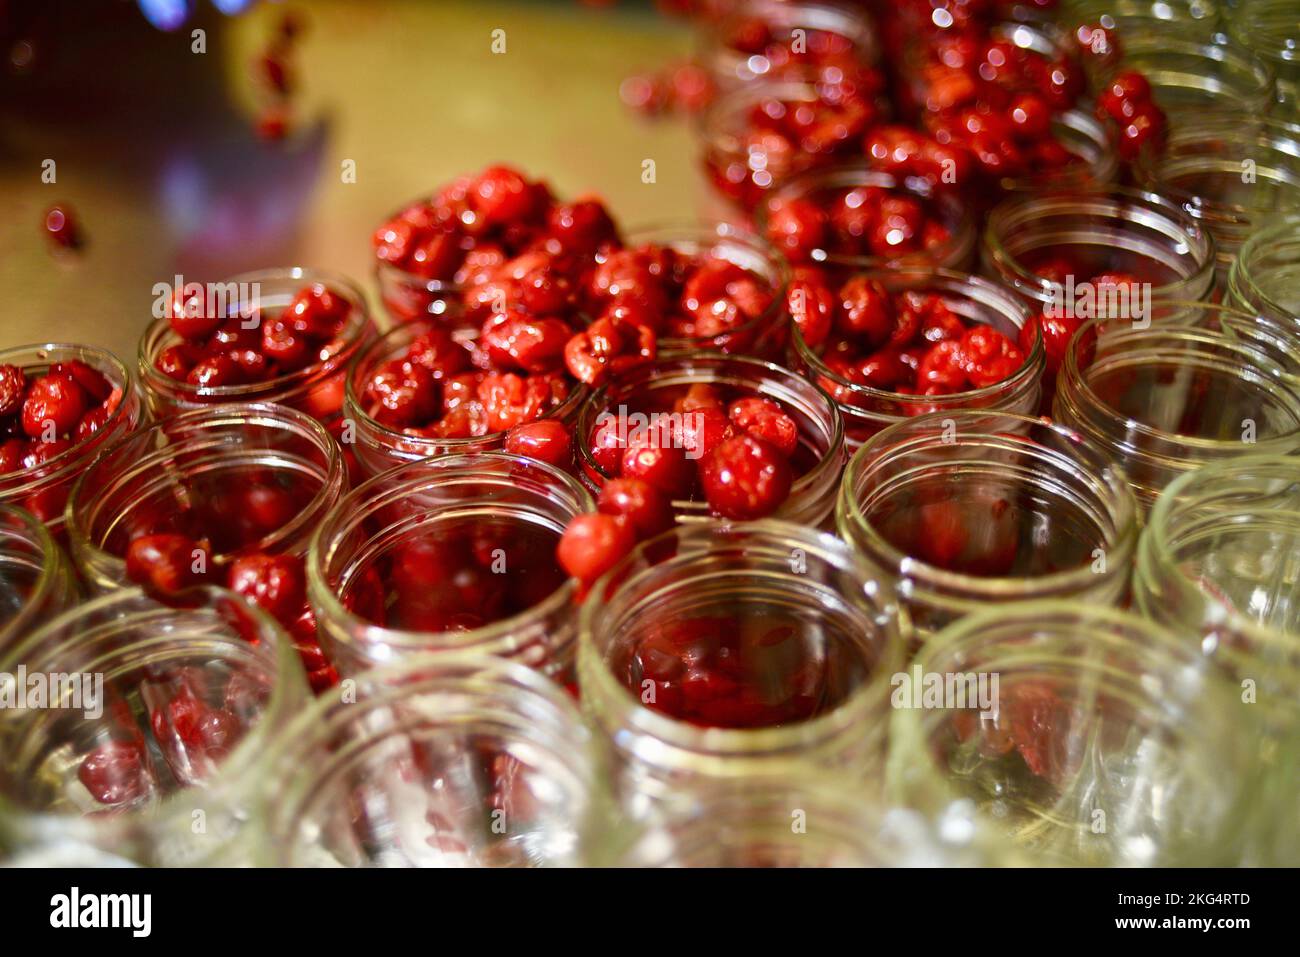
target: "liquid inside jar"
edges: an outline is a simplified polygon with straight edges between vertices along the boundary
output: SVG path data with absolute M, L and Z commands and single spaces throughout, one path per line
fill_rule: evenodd
M 456 516 L 454 512 L 436 517 L 402 533 L 399 539 L 383 538 L 370 542 L 345 570 L 340 599 L 354 613 L 372 623 L 395 629 L 433 633 L 474 630 L 521 613 L 543 602 L 565 583 L 568 577 L 554 557 L 561 530 L 534 514 Z
M 851 635 L 811 612 L 806 614 L 777 602 L 708 597 L 704 597 L 666 622 L 648 623 L 623 639 L 611 663 L 615 675 L 649 707 L 673 718 L 700 726 L 739 729 L 778 727 L 811 719 L 833 710 L 866 680 L 869 669 Z

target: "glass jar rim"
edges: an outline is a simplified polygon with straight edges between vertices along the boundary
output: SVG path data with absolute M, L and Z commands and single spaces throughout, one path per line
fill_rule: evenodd
M 570 577 L 542 601 L 508 617 L 468 631 L 420 632 L 381 626 L 358 616 L 344 606 L 331 586 L 328 572 L 340 543 L 365 513 L 356 506 L 395 482 L 417 478 L 442 470 L 465 470 L 468 474 L 484 468 L 527 467 L 574 498 L 575 514 L 595 510 L 595 504 L 586 488 L 569 474 L 540 460 L 504 452 L 477 451 L 442 455 L 401 464 L 363 482 L 340 499 L 331 515 L 318 525 L 312 537 L 307 560 L 307 592 L 313 606 L 324 609 L 331 620 L 344 620 L 355 626 L 366 645 L 394 646 L 401 652 L 403 661 L 420 653 L 445 655 L 471 651 L 497 653 L 494 649 L 507 650 L 514 632 L 524 622 L 555 613 L 573 601 L 577 591 L 576 581 Z M 432 643 L 449 646 L 431 648 Z
M 738 65 L 749 61 L 750 56 L 732 48 L 726 42 L 732 27 L 749 19 L 762 19 L 766 25 L 793 29 L 802 27 L 809 30 L 836 34 L 850 41 L 865 64 L 870 65 L 879 57 L 879 42 L 871 23 L 861 11 L 836 0 L 751 0 L 744 4 L 738 4 L 707 26 L 703 32 L 704 40 L 714 49 L 708 58 L 710 71 L 721 83 L 754 82 L 770 74 L 757 73 L 749 80 L 739 74 Z
M 1230 285 L 1236 299 L 1249 303 L 1256 302 L 1264 309 L 1282 315 L 1292 315 L 1300 325 L 1300 317 L 1266 293 L 1251 269 L 1250 264 L 1259 252 L 1268 250 L 1269 246 L 1280 240 L 1300 236 L 1300 211 L 1282 212 L 1260 224 L 1239 250 L 1231 268 Z
M 930 396 L 897 393 L 850 381 L 831 369 L 806 342 L 796 323 L 792 331 L 792 340 L 797 357 L 818 377 L 824 377 L 851 394 L 904 407 L 924 407 L 959 406 L 1010 391 L 1015 392 L 1039 378 L 1047 357 L 1040 327 L 1034 323 L 1034 343 L 1021 366 L 1009 377 L 991 385 L 950 394 Z M 981 276 L 942 268 L 898 264 L 891 267 L 868 269 L 861 274 L 874 279 L 922 285 L 939 282 L 947 292 L 957 292 L 964 286 L 979 290 L 986 298 L 995 300 L 998 309 L 1014 321 L 1014 314 L 1020 314 L 1020 329 L 1034 319 L 1027 306 L 1013 295 L 1010 290 Z M 855 260 L 830 257 L 828 265 L 852 264 Z M 913 417 L 904 413 L 904 421 Z
M 20 364 L 16 361 L 35 356 L 55 362 L 54 355 L 66 353 L 72 358 L 91 356 L 104 364 L 95 368 L 103 374 L 105 367 L 118 376 L 118 385 L 122 393 L 121 400 L 96 432 L 107 435 L 130 415 L 136 400 L 135 377 L 129 367 L 110 351 L 98 347 L 67 343 L 50 342 L 17 346 L 0 351 L 0 364 Z M 93 437 L 74 443 L 72 447 L 48 459 L 37 468 L 42 476 L 4 490 L 0 497 L 5 498 L 26 494 L 67 478 L 71 472 L 84 468 L 87 463 L 87 451 L 93 452 L 91 459 L 104 449 L 101 443 L 95 443 Z M 1 488 L 9 476 L 0 476 Z M 97 448 L 89 450 L 84 447 L 93 443 Z
M 615 382 L 606 383 L 593 390 L 579 411 L 577 430 L 583 438 L 576 443 L 581 467 L 609 481 L 617 477 L 606 473 L 593 456 L 585 437 L 590 434 L 586 428 L 593 409 L 596 417 L 603 411 L 611 388 L 629 389 L 654 384 L 660 380 L 665 367 L 675 365 L 705 368 L 735 366 L 755 379 L 765 376 L 785 381 L 800 389 L 810 389 L 815 397 L 821 401 L 829 419 L 828 450 L 808 472 L 796 477 L 787 500 L 796 499 L 822 479 L 827 469 L 839 467 L 842 461 L 834 451 L 844 446 L 844 423 L 836 403 L 821 387 L 792 371 L 771 361 L 753 357 L 715 352 L 695 352 L 673 351 L 660 355 L 652 362 L 634 369 Z
M 364 293 L 354 281 L 343 275 L 323 270 L 295 266 L 246 272 L 221 280 L 219 284 L 248 284 L 264 281 L 300 280 L 306 283 L 321 283 L 332 289 L 341 289 L 353 307 L 348 324 L 337 336 L 347 344 L 330 360 L 319 361 L 265 381 L 217 386 L 197 386 L 166 376 L 153 365 L 164 338 L 171 330 L 169 318 L 154 318 L 145 329 L 138 347 L 138 363 L 142 381 L 165 392 L 177 392 L 185 398 L 213 405 L 236 402 L 277 401 L 266 393 L 279 393 L 312 383 L 324 372 L 340 371 L 347 364 L 338 362 L 339 357 L 363 342 L 372 325 L 369 307 Z
M 63 556 L 56 541 L 44 523 L 29 512 L 16 506 L 0 502 L 0 536 L 7 536 L 6 525 L 17 525 L 32 537 L 33 551 L 39 551 L 40 565 L 36 580 L 17 611 L 14 619 L 0 626 L 1 639 L 12 625 L 22 625 L 24 619 L 32 610 L 43 607 L 54 595 L 60 573 L 66 573 Z M 7 652 L 8 644 L 0 643 L 0 658 Z M 14 637 L 21 639 L 24 632 L 14 631 Z
M 1082 455 L 1092 456 L 1093 461 L 1073 461 L 1079 473 L 1091 481 L 1099 481 L 1112 514 L 1113 528 L 1102 529 L 1110 539 L 1104 544 L 1108 563 L 1125 568 L 1137 545 L 1137 503 L 1121 466 L 1109 460 L 1081 434 L 1045 417 L 988 409 L 958 409 L 913 417 L 894 424 L 871 436 L 851 458 L 841 485 L 838 511 L 843 518 L 843 527 L 851 528 L 859 536 L 869 542 L 873 559 L 887 562 L 890 570 L 905 578 L 915 576 L 925 590 L 934 587 L 967 595 L 978 594 L 996 600 L 1020 595 L 1029 581 L 1036 591 L 1082 590 L 1086 583 L 1095 583 L 1098 577 L 1090 565 L 1028 577 L 979 576 L 950 571 L 911 557 L 891 543 L 863 516 L 856 490 L 860 474 L 881 450 L 897 449 L 908 431 L 934 423 L 936 432 L 942 432 L 947 419 L 955 422 L 958 441 L 963 434 L 960 421 L 964 419 L 981 426 L 980 437 L 989 439 L 998 435 L 986 424 L 1000 420 L 1048 430 Z
M 266 402 L 221 404 L 176 414 L 119 440 L 104 449 L 94 463 L 78 477 L 69 494 L 64 514 L 69 538 L 75 552 L 93 555 L 97 564 L 122 570 L 121 580 L 125 580 L 125 559 L 104 550 L 91 536 L 91 529 L 82 525 L 80 506 L 86 498 L 94 499 L 104 492 L 102 487 L 88 485 L 95 469 L 107 463 L 110 456 L 123 453 L 134 442 L 144 442 L 151 436 L 168 438 L 168 443 L 151 449 L 135 467 L 176 452 L 176 434 L 182 434 L 181 443 L 209 428 L 253 424 L 281 428 L 309 439 L 323 454 L 328 467 L 321 487 L 291 520 L 264 538 L 274 543 L 291 538 L 306 528 L 338 500 L 346 487 L 345 465 L 339 448 L 325 426 L 307 414 L 289 407 Z
M 1160 494 L 1152 508 L 1139 543 L 1139 568 L 1150 565 L 1164 565 L 1171 574 L 1169 579 L 1178 592 L 1179 600 L 1190 606 L 1206 596 L 1171 560 L 1176 546 L 1169 529 L 1181 511 L 1194 503 L 1196 493 L 1212 490 L 1221 491 L 1228 487 L 1233 477 L 1240 472 L 1254 473 L 1260 470 L 1275 470 L 1279 476 L 1294 475 L 1300 482 L 1300 463 L 1293 457 L 1266 454 L 1243 456 L 1207 464 L 1201 468 L 1178 476 Z M 1262 647 L 1287 645 L 1300 661 L 1300 632 L 1294 635 L 1259 623 L 1228 604 L 1215 601 L 1223 615 L 1222 622 L 1235 632 L 1245 635 Z M 1300 511 L 1296 512 L 1297 527 L 1300 528 Z
M 862 591 L 883 613 L 890 614 L 893 592 L 851 548 L 830 533 L 776 519 L 762 519 L 754 522 L 681 525 L 643 542 L 606 572 L 591 588 L 579 611 L 579 683 L 587 702 L 594 697 L 613 707 L 634 733 L 646 733 L 673 750 L 699 749 L 711 759 L 778 755 L 801 743 L 817 744 L 864 726 L 878 688 L 887 682 L 890 670 L 899 665 L 904 629 L 894 609 L 895 630 L 884 642 L 881 667 L 834 708 L 819 716 L 783 726 L 751 729 L 704 727 L 678 720 L 649 708 L 613 675 L 594 637 L 614 596 L 659 567 L 654 563 L 626 578 L 640 558 L 682 536 L 699 539 L 703 546 L 688 553 L 692 558 L 709 554 L 709 543 L 735 536 L 754 536 L 797 543 L 807 556 L 815 556 L 842 572 L 855 574 L 864 584 Z
M 397 445 L 405 454 L 416 457 L 408 461 L 422 461 L 430 457 L 447 454 L 465 454 L 486 449 L 504 438 L 510 429 L 462 438 L 429 438 L 408 435 L 401 430 L 389 427 L 365 411 L 358 392 L 360 380 L 394 358 L 396 350 L 405 348 L 404 338 L 440 328 L 438 321 L 422 318 L 399 324 L 373 339 L 353 357 L 344 376 L 344 419 L 354 418 L 350 411 L 371 431 L 384 439 L 386 446 Z M 548 411 L 545 418 L 565 419 L 580 407 L 589 394 L 589 386 L 575 380 L 561 403 Z M 451 334 L 460 346 L 464 340 L 477 338 L 471 331 Z
M 1300 436 L 1300 382 L 1293 386 L 1283 370 L 1274 370 L 1266 355 L 1247 342 L 1195 326 L 1152 323 L 1148 328 L 1118 328 L 1110 331 L 1126 345 L 1131 341 L 1148 342 L 1155 337 L 1177 337 L 1181 343 L 1216 347 L 1240 354 L 1242 362 L 1232 370 L 1241 373 L 1250 370 L 1257 379 L 1269 382 L 1276 395 L 1287 395 L 1287 408 L 1297 425 L 1294 431 L 1256 441 L 1263 451 L 1275 450 L 1282 452 L 1295 447 Z M 1090 386 L 1079 364 L 1077 352 L 1090 340 L 1099 343 L 1103 324 L 1117 321 L 1106 317 L 1094 317 L 1086 321 L 1075 331 L 1065 352 L 1061 368 L 1061 378 L 1078 384 L 1078 390 L 1092 406 L 1120 415 L 1110 404 L 1101 399 Z M 1125 416 L 1127 430 L 1163 443 L 1179 444 L 1195 450 L 1214 451 L 1230 447 L 1239 443 L 1169 432 Z
M 112 633 L 131 627 L 132 610 L 168 611 L 183 617 L 192 606 L 174 607 L 157 602 L 140 587 L 129 587 L 97 596 L 68 610 L 37 628 L 0 658 L 0 670 L 6 671 L 22 662 L 31 671 L 47 670 L 67 652 L 87 651 L 88 637 L 80 632 L 58 644 L 48 644 L 48 636 L 71 628 L 99 613 L 113 613 Z M 260 659 L 278 677 L 301 674 L 302 667 L 297 650 L 276 621 L 254 603 L 227 589 L 201 584 L 185 591 L 188 599 L 203 598 L 201 608 L 215 611 L 225 604 L 233 604 L 255 625 L 260 642 L 253 643 L 238 635 L 208 635 L 192 640 L 195 652 L 213 648 L 215 644 L 237 649 L 241 655 Z M 278 735 L 274 728 L 292 718 L 290 696 L 294 685 L 280 680 L 271 683 L 269 695 L 255 725 L 244 734 L 219 765 L 215 780 L 194 786 L 207 795 L 242 790 L 249 771 L 265 760 L 265 751 Z M 141 812 L 141 816 L 164 821 L 190 818 L 194 787 L 182 787 Z M 173 647 L 178 640 L 176 634 L 160 633 L 98 652 L 98 660 L 111 659 L 144 649 Z M 86 815 L 78 812 L 53 815 L 65 820 L 83 819 Z
M 1213 280 L 1217 259 L 1217 249 L 1213 236 L 1183 209 L 1160 195 L 1144 189 L 1121 186 L 1109 186 L 1103 189 L 1055 191 L 1035 194 L 1018 194 L 1007 198 L 990 211 L 983 234 L 983 241 L 993 267 L 1009 287 L 1032 299 L 1044 302 L 1058 284 L 1032 272 L 1008 251 L 1001 236 L 1009 230 L 1007 220 L 1028 211 L 1070 215 L 1090 206 L 1102 208 L 1092 210 L 1092 215 L 1114 218 L 1126 208 L 1135 207 L 1143 209 L 1149 215 L 1163 217 L 1167 224 L 1178 230 L 1193 246 L 1198 246 L 1203 259 L 1196 271 L 1169 284 L 1153 289 L 1152 295 L 1168 298 L 1175 295 L 1175 290 L 1201 285 L 1208 289 Z
M 1129 69 L 1132 54 L 1163 56 L 1174 55 L 1200 58 L 1238 68 L 1253 81 L 1251 91 L 1231 90 L 1233 96 L 1239 99 L 1241 107 L 1255 114 L 1251 119 L 1253 123 L 1259 119 L 1258 114 L 1267 110 L 1273 99 L 1275 78 L 1273 69 L 1265 59 L 1243 44 L 1233 39 L 1222 36 L 1215 40 L 1198 37 L 1194 34 L 1129 32 L 1121 37 L 1123 55 L 1113 70 Z M 1205 18 L 1204 23 L 1214 18 Z

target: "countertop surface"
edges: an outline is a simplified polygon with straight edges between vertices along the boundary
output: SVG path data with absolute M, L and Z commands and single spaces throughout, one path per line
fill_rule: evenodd
M 260 96 L 251 65 L 272 36 L 285 5 L 265 5 L 231 21 L 202 3 L 199 19 L 174 34 L 151 29 L 130 3 L 106 7 L 51 2 L 54 9 L 16 58 L 11 34 L 0 97 L 0 348 L 32 342 L 71 341 L 103 345 L 132 360 L 159 282 L 212 281 L 263 266 L 303 265 L 343 272 L 360 281 L 377 309 L 369 236 L 388 213 L 459 174 L 504 161 L 547 180 L 561 196 L 601 195 L 624 227 L 690 217 L 708 209 L 707 191 L 688 120 L 638 118 L 619 101 L 619 85 L 627 75 L 688 54 L 693 43 L 688 27 L 636 4 L 596 10 L 570 2 L 492 2 L 488 0 L 317 0 L 296 5 L 308 22 L 294 55 L 298 80 L 291 135 L 280 143 L 264 142 L 253 129 Z M 70 203 L 88 240 L 81 251 L 55 254 L 41 227 L 47 206 Z M 193 53 L 193 29 L 205 30 L 206 53 Z M 655 160 L 656 182 L 641 182 L 645 159 Z M 492 52 L 494 30 L 505 30 L 505 53 Z M 343 181 L 346 160 L 355 162 L 355 182 Z M 42 181 L 51 159 L 55 183 Z

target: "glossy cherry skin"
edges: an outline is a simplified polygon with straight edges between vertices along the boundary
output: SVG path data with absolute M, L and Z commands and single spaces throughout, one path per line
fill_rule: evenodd
M 793 472 L 788 460 L 775 446 L 748 434 L 723 441 L 701 464 L 700 477 L 707 502 L 716 515 L 739 520 L 751 520 L 773 514 L 787 498 L 794 480 Z
M 637 540 L 631 524 L 626 517 L 597 513 L 578 515 L 567 526 L 557 547 L 557 558 L 565 571 L 585 584 L 594 582 L 634 548 Z

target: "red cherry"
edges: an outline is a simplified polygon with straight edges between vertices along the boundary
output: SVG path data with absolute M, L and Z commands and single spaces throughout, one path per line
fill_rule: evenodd
M 555 371 L 564 365 L 566 345 L 573 336 L 573 331 L 563 320 L 552 318 L 537 318 L 526 315 L 515 315 L 499 320 L 489 320 L 483 327 L 480 342 L 493 364 L 502 370 L 517 369 L 537 373 Z
M 793 483 L 793 473 L 788 461 L 777 448 L 760 439 L 746 435 L 725 440 L 701 463 L 700 476 L 705 496 L 712 510 L 723 517 L 741 520 L 757 519 L 774 513 L 786 499 Z
M 977 388 L 983 388 L 1004 380 L 1013 374 L 1024 364 L 1024 355 L 1008 338 L 993 328 L 981 324 L 968 329 L 960 340 L 959 349 L 964 370 L 971 384 Z
M 687 453 L 687 457 L 699 462 L 724 440 L 733 436 L 735 431 L 725 412 L 718 408 L 710 406 L 701 406 L 680 410 L 680 419 L 674 423 L 674 442 Z
M 291 624 L 302 613 L 306 598 L 304 569 L 302 559 L 287 555 L 254 554 L 237 559 L 231 566 L 228 575 L 228 587 L 258 605 L 284 625 Z
M 805 343 L 810 347 L 815 348 L 825 341 L 830 334 L 835 308 L 834 294 L 823 284 L 799 279 L 790 284 L 787 295 L 787 302 L 790 313 Z
M 376 420 L 386 425 L 398 428 L 425 424 L 437 416 L 440 400 L 437 383 L 432 374 L 422 365 L 402 360 L 392 360 L 379 369 L 371 378 L 365 389 L 365 396 L 369 404 L 367 410 Z
M 336 336 L 351 307 L 348 301 L 322 283 L 315 283 L 298 292 L 280 317 L 288 322 L 293 330 L 314 339 L 329 339 Z
M 232 358 L 224 354 L 218 354 L 200 359 L 191 369 L 186 378 L 187 383 L 202 389 L 211 389 L 244 383 L 245 378 L 241 368 Z
M 74 379 L 90 399 L 95 402 L 103 402 L 109 398 L 114 388 L 107 378 L 95 368 L 80 360 L 72 359 L 51 364 L 50 374 L 64 374 Z
M 13 365 L 5 364 L 0 366 L 0 417 L 14 415 L 22 408 L 27 387 L 27 379 L 23 370 Z
M 74 430 L 87 410 L 87 397 L 85 392 L 70 375 L 51 373 L 34 380 L 28 389 L 22 408 L 22 423 L 24 431 L 32 438 L 37 439 L 46 435 L 47 427 L 51 424 L 55 433 L 60 436 Z
M 201 288 L 187 292 L 186 286 L 174 291 L 169 303 L 168 320 L 173 331 L 183 339 L 192 342 L 201 342 L 210 336 L 226 322 L 224 317 L 209 313 L 206 297 Z
M 496 166 L 484 170 L 472 184 L 469 195 L 477 213 L 485 226 L 505 225 L 528 216 L 533 211 L 535 195 L 522 175 L 508 167 Z
M 959 340 L 943 340 L 931 347 L 924 355 L 917 370 L 916 378 L 917 388 L 927 394 L 943 394 L 959 392 L 966 389 L 968 382 L 965 367 L 965 360 Z
M 548 235 L 555 240 L 563 251 L 584 254 L 594 254 L 601 245 L 617 237 L 617 228 L 603 205 L 596 200 L 584 200 L 571 204 L 560 205 L 551 210 L 548 219 Z
M 1040 313 L 1035 320 L 1028 322 L 1022 327 L 1018 336 L 1018 344 L 1022 353 L 1027 356 L 1032 351 L 1034 336 L 1034 324 L 1038 325 L 1041 335 L 1046 357 L 1046 375 L 1050 377 L 1057 373 L 1063 361 L 1070 341 L 1082 323 L 1079 319 L 1062 316 L 1050 316 Z
M 671 528 L 675 524 L 670 500 L 650 483 L 638 478 L 619 478 L 610 481 L 602 488 L 597 500 L 598 510 L 603 514 L 623 517 L 630 523 L 639 539 L 649 538 Z
M 1025 139 L 1033 140 L 1048 136 L 1051 130 L 1051 107 L 1042 97 L 1032 93 L 1022 93 L 1013 98 L 1006 115 L 1015 134 Z
M 133 742 L 108 742 L 94 749 L 83 758 L 78 770 L 78 779 L 95 801 L 107 805 L 117 805 L 138 799 L 147 793 L 150 785 L 146 773 L 146 759 L 141 747 Z
M 567 526 L 557 547 L 557 558 L 563 568 L 572 576 L 587 584 L 592 583 L 612 567 L 635 547 L 636 539 L 631 524 L 626 518 L 596 513 L 578 515 Z
M 25 467 L 24 463 L 29 453 L 29 443 L 20 439 L 9 439 L 0 444 L 0 475 L 16 472 Z
M 533 458 L 566 470 L 571 469 L 573 458 L 571 431 L 561 422 L 554 419 L 545 419 L 516 426 L 507 433 L 504 442 L 504 450 L 509 453 Z
M 889 339 L 894 325 L 893 307 L 888 293 L 880 282 L 861 276 L 850 278 L 841 288 L 839 294 L 839 304 L 835 319 L 836 327 L 845 335 L 859 337 L 872 346 L 879 346 Z
M 799 447 L 799 431 L 796 421 L 786 414 L 776 402 L 758 397 L 750 397 L 737 400 L 729 407 L 728 417 L 738 430 L 770 443 L 789 459 Z
M 171 534 L 145 535 L 132 541 L 128 547 L 125 558 L 128 578 L 157 593 L 165 595 L 174 593 L 191 586 L 200 584 L 206 579 L 206 571 L 196 570 L 196 566 L 206 570 L 208 556 L 199 543 L 183 535 Z
M 284 370 L 295 370 L 313 361 L 315 357 L 310 352 L 307 337 L 303 334 L 295 331 L 290 322 L 282 318 L 274 318 L 263 323 L 261 331 L 261 351 L 265 357 L 275 362 Z
M 51 240 L 63 248 L 74 249 L 82 245 L 82 239 L 78 225 L 70 207 L 57 205 L 49 208 L 46 212 L 43 223 L 46 234 Z
M 81 442 L 90 438 L 95 434 L 106 424 L 112 413 L 106 406 L 98 406 L 87 413 L 78 425 L 75 434 L 76 441 Z
M 599 385 L 610 375 L 619 376 L 653 360 L 657 353 L 657 345 L 654 331 L 626 320 L 618 320 L 607 317 L 596 320 L 584 331 L 573 336 L 565 346 L 565 365 L 573 377 L 589 385 Z
M 621 462 L 621 476 L 627 478 L 639 478 L 649 483 L 663 493 L 674 498 L 688 494 L 694 482 L 695 470 L 684 449 L 677 447 L 662 447 L 657 443 L 658 436 L 648 437 L 640 436 L 632 439 L 623 454 Z
M 826 213 L 810 200 L 796 199 L 782 204 L 772 211 L 766 227 L 766 235 L 770 242 L 791 261 L 805 261 L 811 258 L 813 252 L 824 244 L 828 222 Z

